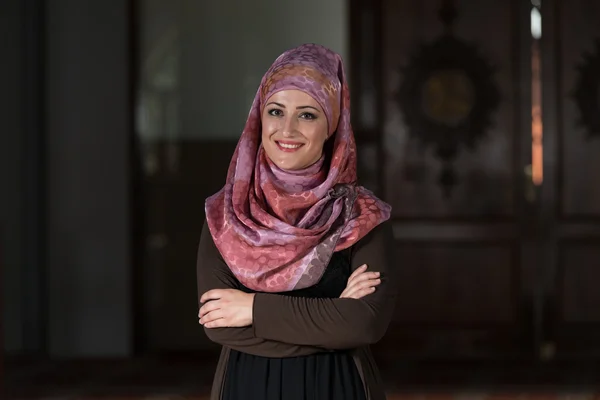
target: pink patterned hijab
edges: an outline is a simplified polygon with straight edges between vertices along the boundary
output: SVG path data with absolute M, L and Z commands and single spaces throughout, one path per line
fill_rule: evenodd
M 320 280 L 334 252 L 349 248 L 390 216 L 390 206 L 356 183 L 356 146 L 350 122 L 350 97 L 341 57 L 333 51 L 316 44 L 305 44 L 284 53 L 278 57 L 263 78 L 252 105 L 246 124 L 231 161 L 224 188 L 206 200 L 206 218 L 213 240 L 225 261 L 238 280 L 249 289 L 261 292 L 285 292 L 312 286 Z M 261 114 L 266 101 L 276 92 L 290 89 L 301 90 L 313 97 L 321 105 L 327 117 L 330 136 L 325 146 L 324 154 L 318 162 L 303 170 L 282 170 L 269 160 L 261 145 Z

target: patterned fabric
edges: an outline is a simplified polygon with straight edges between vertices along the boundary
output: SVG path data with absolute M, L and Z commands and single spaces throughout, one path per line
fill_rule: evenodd
M 224 188 L 206 200 L 207 222 L 215 244 L 229 267 L 240 282 L 252 290 L 264 292 L 284 292 L 308 287 L 317 283 L 323 274 L 333 253 L 350 247 L 390 216 L 390 206 L 356 183 L 356 146 L 350 122 L 350 98 L 341 56 L 326 48 L 315 44 L 305 44 L 284 53 L 276 59 L 263 78 L 252 105 L 246 124 L 231 161 Z M 291 89 L 304 91 L 318 101 L 327 116 L 329 135 L 322 157 L 318 162 L 303 170 L 282 170 L 270 161 L 261 145 L 261 115 L 266 102 L 275 92 Z

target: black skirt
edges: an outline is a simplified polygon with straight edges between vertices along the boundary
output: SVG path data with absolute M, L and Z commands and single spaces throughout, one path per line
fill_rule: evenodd
M 352 356 L 348 353 L 342 352 L 325 353 L 300 357 L 286 358 L 279 359 L 254 356 L 236 351 L 230 351 L 227 376 L 225 382 L 222 398 L 228 400 L 366 400 L 365 391 Z
M 261 357 L 231 350 L 228 362 L 222 396 L 222 400 L 366 400 L 365 389 L 354 361 L 349 351 L 334 351 L 300 357 L 278 358 Z M 283 293 L 288 296 L 333 298 L 338 297 L 344 289 L 351 272 L 349 254 L 345 252 L 334 253 L 329 265 L 319 283 L 310 288 Z

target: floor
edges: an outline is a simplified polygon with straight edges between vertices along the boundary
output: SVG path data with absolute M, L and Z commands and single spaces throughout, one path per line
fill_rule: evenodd
M 213 357 L 208 361 L 149 358 L 145 359 L 107 360 L 34 361 L 26 360 L 7 362 L 5 366 L 4 393 L 3 399 L 25 399 L 70 400 L 81 399 L 162 400 L 207 399 L 215 366 Z M 565 373 L 565 368 L 550 370 L 542 374 L 531 374 L 532 368 L 487 368 L 484 375 L 481 368 L 464 368 L 452 370 L 446 366 L 429 367 L 428 373 L 422 373 L 424 366 L 410 365 L 403 368 L 381 367 L 388 392 L 388 400 L 572 400 L 600 400 L 600 366 L 590 365 L 578 370 L 569 369 L 570 375 Z

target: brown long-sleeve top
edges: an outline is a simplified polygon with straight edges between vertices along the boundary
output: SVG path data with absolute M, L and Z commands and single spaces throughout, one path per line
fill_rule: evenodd
M 396 297 L 396 289 L 393 269 L 389 268 L 388 255 L 391 234 L 389 222 L 384 222 L 348 250 L 352 271 L 364 264 L 368 264 L 368 270 L 381 272 L 381 282 L 375 292 L 361 299 L 292 297 L 284 294 L 259 293 L 255 295 L 253 309 L 253 325 L 241 328 L 203 328 L 209 339 L 224 346 L 216 373 L 211 399 L 219 399 L 225 376 L 229 349 L 265 357 L 279 358 L 309 355 L 321 352 L 351 349 L 369 399 L 385 399 L 377 369 L 367 345 L 377 342 L 385 333 L 394 309 Z M 198 253 L 197 272 L 198 298 L 208 290 L 232 288 L 247 291 L 234 276 L 220 254 L 205 223 L 201 236 Z

